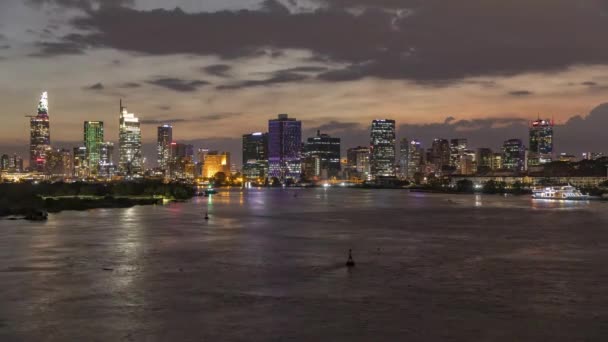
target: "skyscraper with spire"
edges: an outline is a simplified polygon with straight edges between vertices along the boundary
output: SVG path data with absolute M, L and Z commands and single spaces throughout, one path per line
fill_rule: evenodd
M 39 102 L 36 116 L 31 116 L 30 121 L 30 167 L 33 171 L 44 172 L 45 170 L 47 159 L 47 152 L 51 149 L 50 142 L 50 127 L 48 105 L 48 96 L 47 92 L 43 92 Z
M 128 177 L 136 176 L 141 174 L 143 170 L 143 160 L 141 148 L 142 148 L 140 123 L 138 118 L 134 114 L 127 111 L 127 108 L 122 105 L 122 99 L 120 105 L 119 136 L 119 169 L 122 174 Z

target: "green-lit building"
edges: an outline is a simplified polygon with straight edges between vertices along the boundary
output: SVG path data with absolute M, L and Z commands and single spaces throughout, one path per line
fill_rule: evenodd
M 99 121 L 85 121 L 84 126 L 84 143 L 86 150 L 86 160 L 89 167 L 89 172 L 92 174 L 97 174 L 98 168 L 100 163 L 102 146 L 104 143 L 104 133 L 103 122 Z

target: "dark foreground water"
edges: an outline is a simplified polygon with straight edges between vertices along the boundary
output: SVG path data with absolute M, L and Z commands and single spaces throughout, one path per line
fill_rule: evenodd
M 81 212 L 66 212 L 51 216 L 48 222 L 0 221 L 0 341 L 608 341 L 608 203 L 534 202 L 526 197 L 410 194 L 402 191 L 318 189 L 312 190 L 257 190 L 221 193 L 210 199 L 201 198 L 189 203 Z M 348 249 L 353 248 L 357 267 L 350 271 L 344 267 Z M 211 219 L 207 222 L 202 218 L 208 209 Z

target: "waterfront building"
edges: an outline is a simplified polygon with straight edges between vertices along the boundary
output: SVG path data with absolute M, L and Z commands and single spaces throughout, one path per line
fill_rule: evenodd
M 526 149 L 523 143 L 520 139 L 511 139 L 504 142 L 503 147 L 503 168 L 517 172 L 522 172 L 526 170 Z
M 79 147 L 73 147 L 73 157 L 72 155 L 73 162 L 73 176 L 79 179 L 83 179 L 87 177 L 89 173 L 86 158 L 86 147 L 83 146 Z
M 301 135 L 302 127 L 301 122 L 293 118 L 289 118 L 287 114 L 279 114 L 278 118 L 269 120 L 268 150 L 269 170 L 269 177 L 275 177 L 283 182 L 288 180 L 299 181 L 301 174 L 301 157 L 302 139 Z
M 586 152 L 582 153 L 582 159 L 587 160 L 595 160 L 604 157 L 604 153 L 600 152 Z
M 64 149 L 51 149 L 47 151 L 46 170 L 46 174 L 51 176 L 52 178 L 64 180 L 73 177 L 73 159 L 72 152 L 68 150 Z
M 432 144 L 430 156 L 430 162 L 435 166 L 435 170 L 442 174 L 446 172 L 451 166 L 450 157 L 451 159 L 451 148 L 450 144 L 448 140 L 439 138 L 440 139 L 434 139 Z
M 352 177 L 356 178 L 363 181 L 370 180 L 370 151 L 369 147 L 359 146 L 358 147 L 347 149 L 347 164 L 348 170 Z
M 563 153 L 559 154 L 558 160 L 562 162 L 575 162 L 577 158 L 575 157 L 577 156 L 566 154 L 567 153 Z
M 536 166 L 551 162 L 553 159 L 553 151 L 554 131 L 553 133 L 554 123 L 550 120 L 543 120 L 539 119 L 532 122 L 529 131 L 529 147 L 528 166 Z
M 459 174 L 464 175 L 471 175 L 475 174 L 477 169 L 476 165 L 476 161 L 475 159 L 476 157 L 474 153 L 470 153 L 464 152 L 460 157 L 460 159 L 458 163 L 459 167 Z
M 477 172 L 484 173 L 482 172 L 487 172 L 492 170 L 492 160 L 494 156 L 493 151 L 489 148 L 478 148 L 476 154 L 476 166 Z
M 175 179 L 184 178 L 194 178 L 194 149 L 193 145 L 180 143 L 172 142 L 170 146 L 170 161 L 168 165 L 169 173 L 170 177 Z
M 408 162 L 407 179 L 414 179 L 415 175 L 424 171 L 425 156 L 425 152 L 421 142 L 415 139 L 410 141 L 409 153 L 408 158 Z
M 114 160 L 113 156 L 114 152 L 114 144 L 111 142 L 106 142 L 101 144 L 100 152 L 99 169 L 99 176 L 106 178 L 110 178 L 114 176 L 116 172 L 116 165 L 114 164 Z
M 407 138 L 402 138 L 400 142 L 399 155 L 399 177 L 402 179 L 407 179 L 408 177 L 409 164 L 410 144 L 410 140 Z
M 224 173 L 228 177 L 230 174 L 230 153 L 226 152 L 210 151 L 205 156 L 203 168 L 203 177 L 208 178 L 213 178 L 216 174 L 220 172 Z
M 104 126 L 103 122 L 99 121 L 84 121 L 84 145 L 86 149 L 86 159 L 90 174 L 95 176 L 98 172 L 102 145 L 104 141 Z
M 491 170 L 494 171 L 503 169 L 503 154 L 501 153 L 493 153 L 492 155 L 491 166 Z
M 242 157 L 243 173 L 245 180 L 250 181 L 264 182 L 268 175 L 268 133 L 257 132 L 253 133 L 242 135 Z
M 173 127 L 167 124 L 157 127 L 157 160 L 159 168 L 164 172 L 168 170 L 168 165 L 170 161 L 171 155 L 171 144 L 173 141 Z
M 325 180 L 338 177 L 341 169 L 340 161 L 341 155 L 341 139 L 339 138 L 332 137 L 326 134 L 322 134 L 317 130 L 317 136 L 308 138 L 304 148 L 304 153 L 305 159 L 311 160 L 315 160 L 314 167 L 313 169 L 308 169 L 306 173 L 307 178 L 312 179 Z
M 395 177 L 395 170 L 396 148 L 395 150 L 396 136 L 395 129 L 396 127 L 395 120 L 384 119 L 372 120 L 370 139 L 370 152 L 371 176 L 372 178 L 383 177 Z
M 140 175 L 143 171 L 142 141 L 141 131 L 139 119 L 133 113 L 129 113 L 126 107 L 123 107 L 121 100 L 120 105 L 119 136 L 119 169 L 122 174 L 128 177 Z
M 460 163 L 461 157 L 465 151 L 468 147 L 468 140 L 463 138 L 459 138 L 455 139 L 450 139 L 450 165 L 455 169 L 460 169 Z
M 49 110 L 48 100 L 48 96 L 47 92 L 43 92 L 38 105 L 37 115 L 30 118 L 30 170 L 37 172 L 44 172 L 46 169 L 47 153 L 51 150 Z
M 4 154 L 0 157 L 0 171 L 7 172 L 9 171 L 10 158 L 8 155 Z

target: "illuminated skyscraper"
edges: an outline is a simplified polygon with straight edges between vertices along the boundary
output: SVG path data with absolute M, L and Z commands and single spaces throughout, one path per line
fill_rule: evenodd
M 268 174 L 268 133 L 255 132 L 257 133 L 254 133 L 243 135 L 242 146 L 243 151 L 242 155 L 243 169 L 243 173 L 246 179 L 252 181 L 257 181 L 265 179 Z
M 400 142 L 399 159 L 399 177 L 402 179 L 407 179 L 408 173 L 409 154 L 410 150 L 410 142 L 408 138 L 402 138 Z
M 492 150 L 488 148 L 478 148 L 475 160 L 476 160 L 476 168 L 478 173 L 483 173 L 492 170 L 493 160 L 494 154 Z
M 36 116 L 31 117 L 30 122 L 30 168 L 34 171 L 43 172 L 46 170 L 45 166 L 47 158 L 46 155 L 51 148 L 50 143 L 50 127 L 48 109 L 48 96 L 47 92 L 43 92 L 39 102 Z
M 56 179 L 64 179 L 71 178 L 73 173 L 73 156 L 71 151 L 64 149 L 50 149 L 47 154 L 47 164 L 46 162 L 47 174 Z
M 4 154 L 0 157 L 0 171 L 6 172 L 9 170 L 10 158 L 8 155 Z
M 119 137 L 119 170 L 125 175 L 129 177 L 140 174 L 143 170 L 143 158 L 141 148 L 141 141 L 142 139 L 139 119 L 132 113 L 128 113 L 127 108 L 122 106 L 122 100 L 120 106 Z
M 417 173 L 423 172 L 425 156 L 425 152 L 421 142 L 417 140 L 411 140 L 409 149 L 408 153 L 408 167 L 407 174 L 406 178 L 410 179 L 414 178 Z
M 73 176 L 80 179 L 85 179 L 88 175 L 89 171 L 86 159 L 86 147 L 83 146 L 79 147 L 73 147 L 73 158 L 72 156 L 73 163 Z
M 463 155 L 465 150 L 467 150 L 468 143 L 467 139 L 460 138 L 456 139 L 450 139 L 450 165 L 456 169 L 460 169 L 460 160 Z
M 341 139 L 339 138 L 332 137 L 326 134 L 322 134 L 317 130 L 317 135 L 307 139 L 304 150 L 305 157 L 310 161 L 316 161 L 310 164 L 314 165 L 307 173 L 307 178 L 328 179 L 339 176 L 341 168 L 340 162 L 341 154 Z
M 114 159 L 113 155 L 114 151 L 114 144 L 111 142 L 106 142 L 101 145 L 100 151 L 99 168 L 99 176 L 107 178 L 110 178 L 115 175 L 116 167 L 114 163 Z
M 451 147 L 449 141 L 445 139 L 434 139 L 431 149 L 431 162 L 435 167 L 435 171 L 442 173 L 451 166 Z
M 205 155 L 205 159 L 203 168 L 203 177 L 207 178 L 211 178 L 215 177 L 217 173 L 221 172 L 228 176 L 230 175 L 230 153 L 226 152 L 220 153 L 216 151 L 211 151 Z
M 347 164 L 350 172 L 352 172 L 352 176 L 364 181 L 369 180 L 370 176 L 370 151 L 369 147 L 359 146 L 358 147 L 347 149 Z
M 157 132 L 157 148 L 158 164 L 160 169 L 164 171 L 167 170 L 171 155 L 171 144 L 173 140 L 172 137 L 172 125 L 164 125 L 158 127 Z
M 395 166 L 396 152 L 395 145 L 396 141 L 395 124 L 395 120 L 382 119 L 378 120 L 373 120 L 371 128 L 370 150 L 371 178 L 382 177 L 388 177 L 395 176 Z
M 502 163 L 504 168 L 517 172 L 521 172 L 525 171 L 526 165 L 525 159 L 526 157 L 526 152 L 525 147 L 520 139 L 511 139 L 504 142 L 503 147 L 503 159 Z
M 103 122 L 99 121 L 84 121 L 84 145 L 86 149 L 86 159 L 90 174 L 97 174 L 99 169 L 100 161 L 101 150 L 104 139 L 104 127 Z
M 531 123 L 530 128 L 529 156 L 528 161 L 528 166 L 536 166 L 551 162 L 553 159 L 553 129 L 554 123 L 550 120 L 541 120 L 539 119 Z
M 268 156 L 269 160 L 269 176 L 277 178 L 282 181 L 289 179 L 299 181 L 301 174 L 301 151 L 302 145 L 301 132 L 302 128 L 301 121 L 298 121 L 294 118 L 289 118 L 287 114 L 279 114 L 278 119 L 269 120 Z

